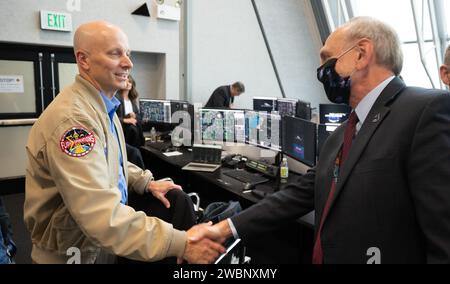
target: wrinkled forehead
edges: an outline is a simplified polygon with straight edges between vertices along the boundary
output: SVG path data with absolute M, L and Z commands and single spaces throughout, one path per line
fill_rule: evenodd
M 332 33 L 328 38 L 323 46 L 320 51 L 320 58 L 322 62 L 324 62 L 329 59 L 337 56 L 343 52 L 344 51 L 344 47 L 347 46 L 346 40 L 345 33 L 343 29 L 338 29 Z

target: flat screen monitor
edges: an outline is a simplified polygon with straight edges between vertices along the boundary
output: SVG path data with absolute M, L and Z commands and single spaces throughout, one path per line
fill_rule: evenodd
M 299 161 L 309 166 L 314 166 L 316 163 L 316 124 L 310 121 L 309 121 L 294 117 L 284 117 L 282 134 L 283 134 L 282 144 L 283 153 L 298 161 Z
M 244 110 L 235 110 L 213 109 L 202 109 L 199 111 L 200 115 L 200 127 L 203 143 L 208 144 L 212 144 L 226 142 L 234 143 L 236 142 L 245 143 L 245 117 Z
M 259 122 L 258 133 L 258 146 L 276 151 L 281 151 L 281 117 L 279 114 L 263 112 L 259 112 L 259 117 L 258 124 Z
M 271 112 L 276 111 L 277 99 L 278 98 L 268 97 L 254 97 L 253 100 L 253 110 L 256 111 L 265 111 L 270 113 Z
M 310 102 L 302 101 L 303 100 L 298 100 L 297 104 L 296 115 L 294 115 L 298 118 L 300 118 L 306 120 L 311 120 L 312 113 L 311 104 Z
M 338 126 L 331 125 L 319 124 L 318 127 L 318 136 L 317 141 L 318 139 L 317 146 L 317 156 L 319 157 L 323 146 L 326 140 L 331 134 Z
M 281 116 L 276 113 L 268 113 L 264 111 L 256 112 L 258 111 L 245 111 L 245 140 L 246 144 L 258 146 L 263 148 L 277 151 L 281 151 Z
M 145 99 L 140 99 L 140 111 L 143 124 L 144 123 L 171 123 L 171 105 L 170 101 Z
M 282 116 L 295 116 L 297 107 L 297 102 L 299 101 L 292 99 L 278 99 L 277 104 L 277 109 L 278 113 Z
M 350 106 L 342 104 L 320 104 L 319 106 L 320 124 L 326 124 L 339 125 L 346 121 L 348 118 L 352 110 Z

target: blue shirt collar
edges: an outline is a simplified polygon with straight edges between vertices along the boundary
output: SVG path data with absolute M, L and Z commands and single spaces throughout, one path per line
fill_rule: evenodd
M 366 95 L 360 102 L 355 109 L 355 111 L 358 117 L 359 121 L 357 125 L 357 130 L 359 130 L 363 124 L 366 118 L 374 104 L 377 99 L 381 93 L 387 86 L 395 77 L 396 76 L 391 76 L 384 81 Z
M 121 104 L 119 100 L 114 96 L 111 99 L 105 95 L 101 92 L 100 93 L 100 94 L 105 104 L 106 108 L 108 114 L 110 119 L 112 120 L 115 112 L 120 105 Z

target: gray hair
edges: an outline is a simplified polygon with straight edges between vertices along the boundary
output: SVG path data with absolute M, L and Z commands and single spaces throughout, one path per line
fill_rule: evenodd
M 450 66 L 450 44 L 446 49 L 444 59 L 444 64 L 448 66 Z
M 348 40 L 352 41 L 367 38 L 372 40 L 377 64 L 385 67 L 392 71 L 397 76 L 401 73 L 403 66 L 403 55 L 399 38 L 397 34 L 393 28 L 379 20 L 369 17 L 355 17 L 342 27 L 347 28 L 346 32 Z
M 243 83 L 238 81 L 238 82 L 233 83 L 232 87 L 236 89 L 239 93 L 244 93 L 245 91 L 245 87 Z

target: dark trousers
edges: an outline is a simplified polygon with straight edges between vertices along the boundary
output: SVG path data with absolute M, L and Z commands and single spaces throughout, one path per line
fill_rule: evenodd
M 136 126 L 131 124 L 123 124 L 123 129 L 126 143 L 132 146 L 137 147 L 143 146 L 145 143 L 145 139 L 143 135 L 143 132 L 142 127 L 140 123 L 137 123 Z

